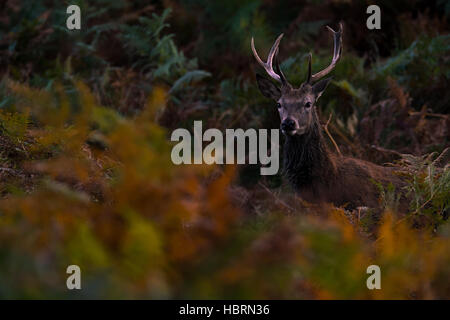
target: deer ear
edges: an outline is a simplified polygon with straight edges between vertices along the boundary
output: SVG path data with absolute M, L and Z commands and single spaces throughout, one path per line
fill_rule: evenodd
M 314 93 L 316 97 L 316 101 L 319 98 L 327 87 L 329 83 L 332 79 L 332 77 L 330 77 L 322 80 L 313 85 L 313 93 Z
M 279 88 L 272 82 L 269 80 L 258 74 L 256 74 L 256 78 L 258 86 L 258 87 L 261 92 L 265 97 L 270 98 L 276 101 L 277 100 L 281 97 L 281 92 Z

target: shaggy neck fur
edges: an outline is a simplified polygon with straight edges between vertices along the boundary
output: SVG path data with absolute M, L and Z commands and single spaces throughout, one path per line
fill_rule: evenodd
M 313 126 L 303 135 L 286 136 L 284 152 L 284 167 L 285 173 L 289 181 L 298 191 L 307 188 L 311 188 L 313 192 L 318 190 L 319 185 L 325 185 L 329 186 L 333 184 L 336 174 L 336 167 L 334 162 L 330 155 L 322 134 L 322 130 L 319 123 L 318 118 L 316 113 L 313 114 Z

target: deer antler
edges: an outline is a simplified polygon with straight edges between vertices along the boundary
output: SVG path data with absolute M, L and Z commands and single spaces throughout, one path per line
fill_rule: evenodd
M 280 34 L 274 43 L 268 54 L 267 62 L 263 62 L 259 56 L 255 48 L 254 43 L 254 39 L 252 36 L 251 42 L 251 46 L 254 56 L 257 61 L 265 70 L 269 76 L 278 82 L 286 86 L 292 87 L 291 86 L 286 79 L 280 68 L 276 57 L 278 53 L 279 49 L 279 45 L 282 38 L 284 34 Z M 343 28 L 342 23 L 339 23 L 339 30 L 335 31 L 327 25 L 328 30 L 332 32 L 334 40 L 334 44 L 333 57 L 330 65 L 321 71 L 312 75 L 311 72 L 311 63 L 312 57 L 311 53 L 309 54 L 308 75 L 306 83 L 310 83 L 319 79 L 323 77 L 332 71 L 335 67 L 341 56 L 342 50 L 342 38 Z M 273 62 L 274 58 L 276 59 L 275 65 L 276 71 L 273 67 Z
M 279 82 L 283 84 L 285 83 L 285 79 L 282 73 L 278 74 L 274 71 L 273 66 L 273 61 L 274 57 L 278 54 L 278 50 L 279 44 L 284 34 L 280 34 L 274 43 L 268 54 L 267 62 L 263 62 L 257 53 L 254 44 L 254 40 L 252 36 L 251 42 L 251 46 L 254 56 L 257 61 L 266 71 L 270 77 Z
M 321 71 L 312 75 L 311 74 L 311 53 L 309 59 L 309 71 L 307 80 L 308 84 L 311 81 L 315 81 L 323 77 L 332 71 L 335 67 L 341 56 L 342 48 L 342 38 L 343 28 L 342 23 L 339 23 L 339 31 L 335 31 L 327 25 L 328 30 L 332 32 L 334 40 L 334 44 L 333 57 L 330 65 Z

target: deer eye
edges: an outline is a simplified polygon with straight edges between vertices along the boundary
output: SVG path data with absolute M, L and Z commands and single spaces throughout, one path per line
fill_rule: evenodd
M 306 104 L 305 102 L 305 108 L 310 108 L 311 106 L 311 102 L 307 102 Z
M 277 108 L 280 109 L 281 108 L 281 104 L 279 103 L 277 103 Z

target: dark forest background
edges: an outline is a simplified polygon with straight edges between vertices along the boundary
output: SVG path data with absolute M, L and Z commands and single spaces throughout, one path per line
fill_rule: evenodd
M 260 298 L 319 299 L 338 298 L 433 299 L 450 297 L 450 227 L 448 223 L 450 170 L 437 168 L 434 161 L 449 144 L 450 78 L 450 2 L 442 0 L 422 1 L 411 0 L 387 1 L 313 0 L 304 1 L 240 0 L 217 1 L 203 0 L 165 1 L 97 0 L 85 1 L 5 0 L 0 5 L 0 298 Z M 256 87 L 255 72 L 263 73 L 251 54 L 250 40 L 253 35 L 259 53 L 264 58 L 279 33 L 285 33 L 280 49 L 281 68 L 295 86 L 306 80 L 307 54 L 313 52 L 313 70 L 317 71 L 329 64 L 332 54 L 332 39 L 325 26 L 336 28 L 341 20 L 344 26 L 342 58 L 333 72 L 333 80 L 318 103 L 320 117 L 343 154 L 382 164 L 394 164 L 403 168 L 411 203 L 407 213 L 397 210 L 398 190 L 379 184 L 380 207 L 352 210 L 330 204 L 319 206 L 307 203 L 288 186 L 281 173 L 275 176 L 260 176 L 258 166 L 174 166 L 170 159 L 172 130 L 182 127 L 191 129 L 194 120 L 202 120 L 205 128 L 279 128 L 279 116 L 273 102 L 263 97 Z M 81 6 L 82 29 L 75 32 L 66 29 L 66 8 L 70 3 Z M 82 269 L 82 291 L 66 290 L 66 268 L 75 263 Z M 368 291 L 366 268 L 375 263 L 382 269 L 382 290 Z M 366 29 L 366 7 L 374 3 L 381 7 L 381 30 Z

